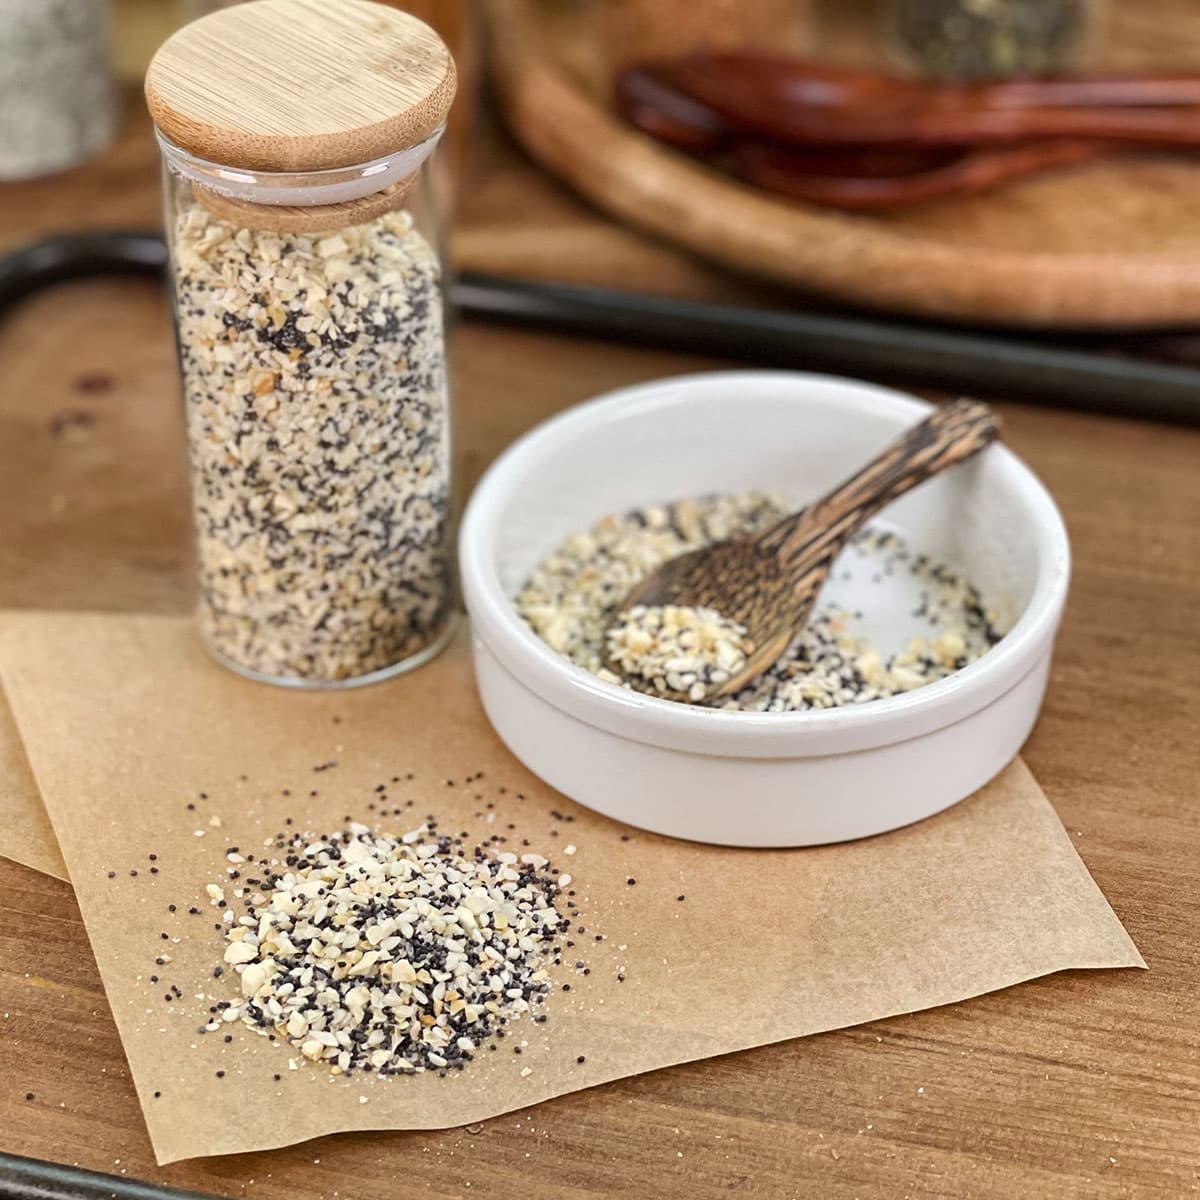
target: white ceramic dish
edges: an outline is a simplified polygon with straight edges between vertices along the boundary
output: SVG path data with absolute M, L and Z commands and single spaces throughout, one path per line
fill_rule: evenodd
M 601 681 L 552 652 L 516 615 L 510 601 L 537 563 L 571 531 L 585 530 L 604 514 L 713 490 L 767 489 L 799 505 L 835 485 L 928 411 L 929 405 L 895 391 L 833 377 L 784 372 L 729 372 L 670 379 L 622 390 L 568 411 L 517 441 L 490 469 L 467 507 L 460 540 L 461 569 L 481 701 L 501 738 L 534 773 L 578 802 L 622 821 L 673 836 L 731 845 L 786 846 L 826 843 L 876 834 L 924 818 L 966 797 L 994 776 L 1017 752 L 1037 719 L 1068 584 L 1070 550 L 1061 516 L 1042 484 L 1002 445 L 907 495 L 881 515 L 915 547 L 965 571 L 989 603 L 1010 617 L 1008 635 L 982 658 L 950 677 L 901 696 L 837 709 L 789 714 L 723 713 L 646 697 Z M 881 649 L 895 649 L 913 633 L 907 598 L 897 591 L 886 604 L 876 583 L 868 612 L 881 613 L 868 629 Z M 836 568 L 828 594 L 854 608 L 860 585 Z

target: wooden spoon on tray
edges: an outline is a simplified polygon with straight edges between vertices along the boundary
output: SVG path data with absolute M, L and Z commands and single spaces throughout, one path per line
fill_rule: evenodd
M 707 694 L 709 700 L 736 693 L 778 661 L 803 626 L 838 554 L 864 523 L 887 504 L 939 473 L 974 456 L 999 436 L 998 420 L 988 405 L 965 399 L 945 405 L 912 428 L 860 471 L 822 498 L 759 534 L 720 541 L 666 562 L 633 588 L 609 623 L 608 631 L 619 627 L 628 611 L 639 606 L 675 606 L 712 609 L 746 629 L 749 649 L 744 665 Z M 620 664 L 611 659 L 607 666 L 622 675 Z
M 1030 111 L 1085 109 L 1091 118 L 1104 113 L 1111 129 L 1113 107 L 1122 121 L 1128 108 L 1154 118 L 1168 113 L 1173 124 L 1194 122 L 1200 110 L 1200 75 L 1075 77 L 964 85 L 941 85 L 789 59 L 723 53 L 630 69 L 617 77 L 616 104 L 631 122 L 660 141 L 688 153 L 713 159 L 755 185 L 796 199 L 853 210 L 884 209 L 924 200 L 985 190 L 1021 177 L 1097 158 L 1129 144 L 1096 138 L 1024 136 L 1022 140 L 990 140 L 997 129 L 1014 129 L 1013 120 L 1027 121 Z M 988 137 L 971 136 L 974 145 L 946 144 L 946 124 L 927 136 L 934 121 L 976 119 L 981 112 L 993 122 Z M 883 137 L 883 141 L 842 141 L 849 128 L 853 137 Z
M 617 96 L 625 111 L 656 91 L 660 97 L 672 95 L 711 114 L 721 136 L 740 135 L 791 145 L 976 145 L 1050 138 L 1090 139 L 1147 146 L 1200 147 L 1200 74 L 1095 76 L 1014 80 L 981 84 L 939 84 L 782 57 L 747 53 L 706 53 L 633 67 L 617 78 Z
M 944 197 L 983 191 L 1023 177 L 1092 160 L 1113 152 L 1107 143 L 1070 139 L 1050 140 L 959 150 L 953 148 L 892 146 L 867 148 L 839 147 L 811 149 L 740 140 L 730 147 L 723 158 L 734 173 L 754 185 L 802 201 L 854 211 L 876 211 Z

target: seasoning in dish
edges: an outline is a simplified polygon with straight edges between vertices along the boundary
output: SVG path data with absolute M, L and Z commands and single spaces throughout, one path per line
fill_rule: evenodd
M 684 694 L 693 702 L 700 702 L 745 665 L 750 648 L 745 627 L 726 618 L 714 609 L 675 605 L 661 606 L 639 605 L 619 615 L 617 621 L 608 629 L 606 644 L 608 664 L 618 667 L 621 676 L 636 678 L 645 690 L 663 695 Z
M 730 711 L 791 712 L 861 703 L 906 692 L 942 678 L 974 661 L 1001 638 L 995 619 L 970 581 L 948 566 L 914 554 L 895 533 L 867 527 L 847 553 L 869 558 L 881 583 L 885 573 L 906 569 L 921 585 L 921 601 L 911 616 L 913 634 L 899 652 L 885 655 L 863 632 L 863 616 L 826 603 L 818 606 L 808 624 L 777 664 L 740 692 L 718 703 Z M 686 499 L 604 518 L 591 531 L 570 536 L 540 564 L 515 599 L 516 611 L 551 648 L 602 679 L 656 696 L 673 689 L 663 671 L 623 679 L 606 666 L 605 627 L 635 583 L 669 559 L 721 539 L 764 530 L 789 512 L 783 501 L 755 493 Z

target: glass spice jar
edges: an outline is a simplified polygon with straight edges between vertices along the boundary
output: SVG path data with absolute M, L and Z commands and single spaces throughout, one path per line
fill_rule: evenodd
M 117 113 L 109 51 L 109 0 L 0 0 L 0 182 L 33 178 L 69 168 L 104 148 L 114 135 Z
M 452 617 L 450 417 L 443 324 L 440 206 L 424 165 L 439 142 L 455 87 L 454 63 L 440 38 L 420 20 L 365 0 L 253 0 L 187 24 L 163 44 L 147 71 L 146 92 L 162 152 L 173 296 L 190 450 L 202 635 L 221 662 L 258 680 L 304 687 L 341 687 L 373 681 L 424 663 L 446 644 Z
M 895 48 L 903 62 L 932 78 L 963 79 L 1045 75 L 1077 66 L 1093 37 L 1097 19 L 1097 0 L 882 0 L 885 42 Z

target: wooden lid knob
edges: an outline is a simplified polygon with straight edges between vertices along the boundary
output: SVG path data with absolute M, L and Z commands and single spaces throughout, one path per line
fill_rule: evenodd
M 413 16 L 367 0 L 256 0 L 213 13 L 180 29 L 159 48 L 146 74 L 145 93 L 154 123 L 167 138 L 195 156 L 228 166 L 263 171 L 312 171 L 366 163 L 421 143 L 443 124 L 455 92 L 455 66 L 447 48 L 435 31 Z

